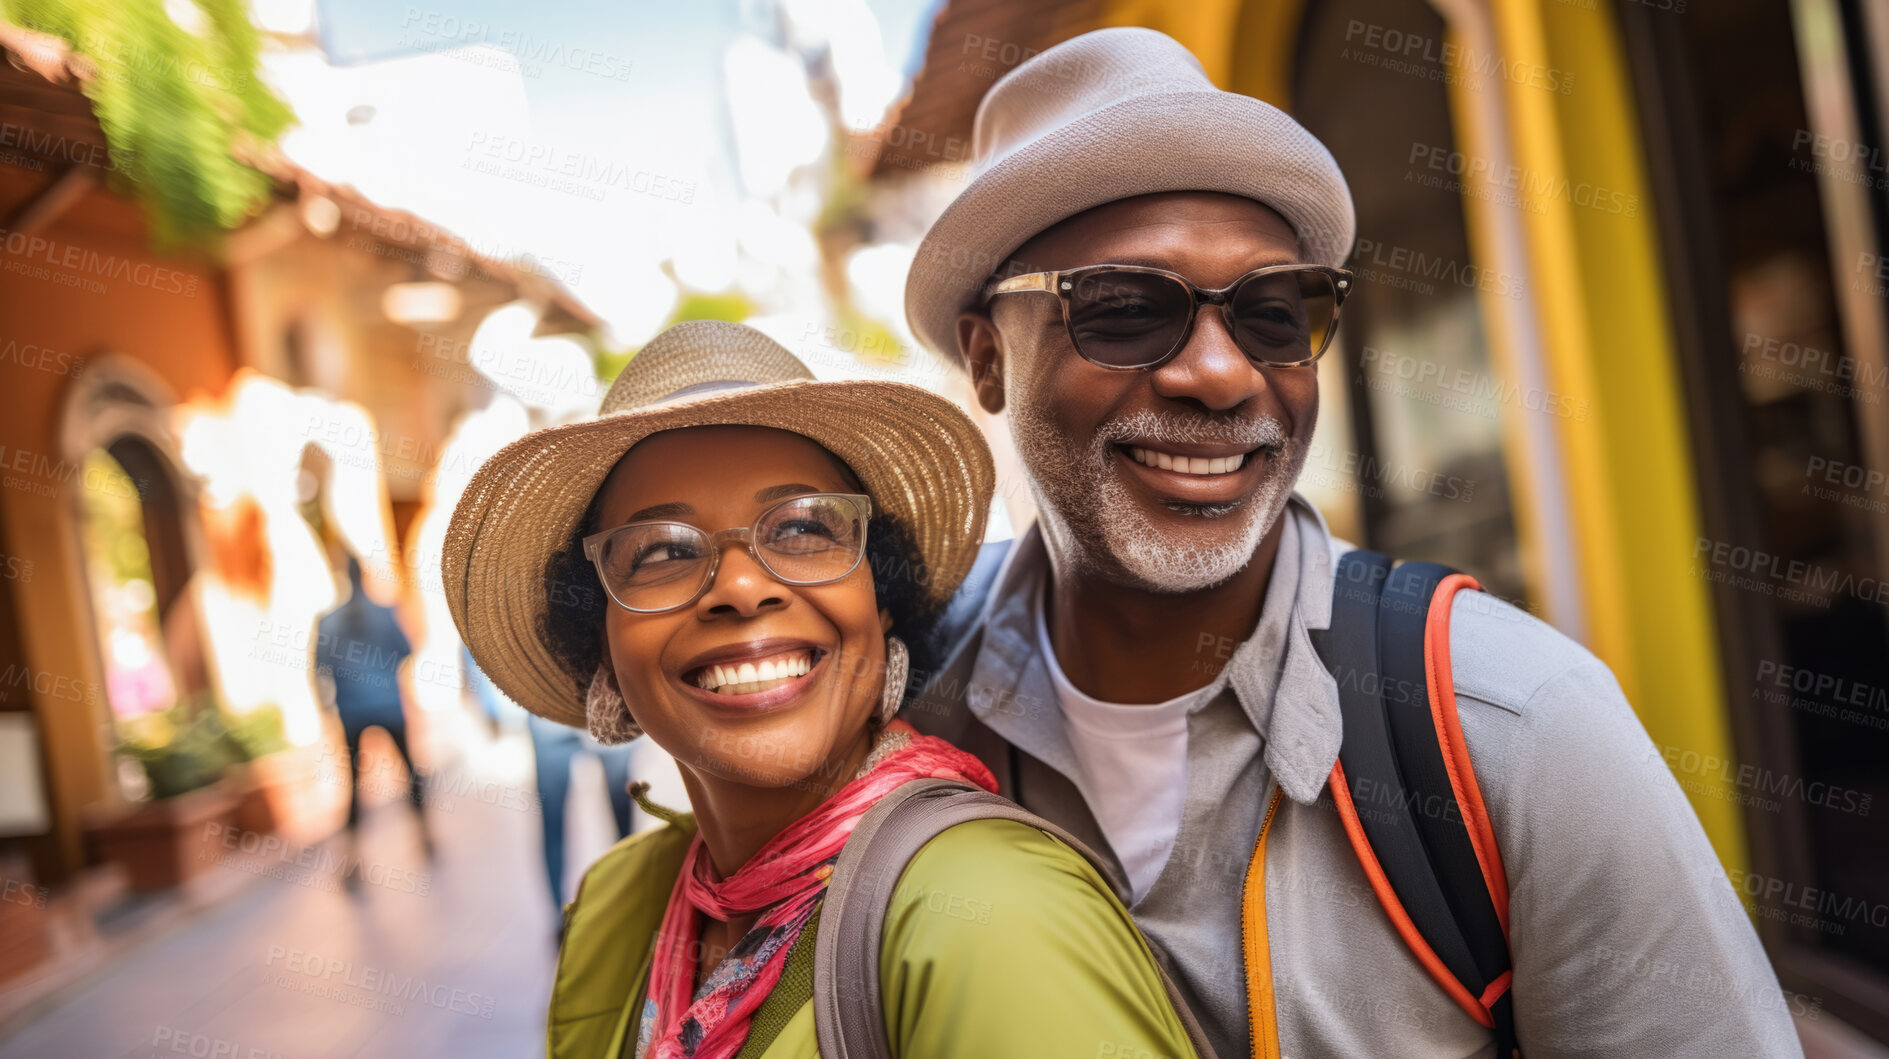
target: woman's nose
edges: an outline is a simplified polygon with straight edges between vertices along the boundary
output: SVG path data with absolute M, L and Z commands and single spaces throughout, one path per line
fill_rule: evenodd
M 769 609 L 785 606 L 786 601 L 782 586 L 755 558 L 743 543 L 736 541 L 725 542 L 721 558 L 710 585 L 696 605 L 700 617 L 753 617 Z

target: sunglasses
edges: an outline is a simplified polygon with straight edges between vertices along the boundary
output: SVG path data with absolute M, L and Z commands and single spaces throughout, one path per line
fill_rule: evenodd
M 585 556 L 593 562 L 603 586 L 616 604 L 632 612 L 650 614 L 680 609 L 697 601 L 713 583 L 723 551 L 729 543 L 740 543 L 772 577 L 788 585 L 811 586 L 835 582 L 851 574 L 864 556 L 871 500 L 861 494 L 813 493 L 790 498 L 763 510 L 749 526 L 726 529 L 712 534 L 686 523 L 663 520 L 630 523 L 588 536 L 581 541 Z
M 1339 268 L 1294 264 L 1258 268 L 1221 289 L 1202 289 L 1175 273 L 1151 267 L 1104 264 L 1063 271 L 1038 272 L 1007 278 L 990 288 L 986 300 L 1005 294 L 1042 291 L 1057 294 L 1072 343 L 1082 359 L 1111 370 L 1152 370 L 1168 362 L 1186 346 L 1202 304 L 1217 305 L 1235 343 L 1250 360 L 1263 367 L 1285 368 L 1311 365 L 1323 354 L 1336 331 L 1339 309 L 1352 284 L 1352 273 Z

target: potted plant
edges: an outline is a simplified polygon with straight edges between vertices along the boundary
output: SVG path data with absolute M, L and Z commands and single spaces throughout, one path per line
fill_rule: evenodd
M 230 733 L 244 760 L 234 778 L 241 799 L 234 816 L 235 825 L 243 830 L 260 832 L 283 831 L 293 834 L 304 830 L 319 798 L 316 756 L 311 748 L 293 747 L 285 738 L 280 710 L 274 705 L 263 705 L 229 720 Z
M 242 753 L 216 708 L 190 700 L 161 712 L 155 712 L 123 723 L 126 735 L 118 751 L 141 767 L 151 800 L 90 815 L 86 826 L 96 857 L 124 864 L 133 889 L 141 891 L 174 886 L 190 879 L 214 862 L 219 834 L 239 800 L 236 792 L 220 780 Z

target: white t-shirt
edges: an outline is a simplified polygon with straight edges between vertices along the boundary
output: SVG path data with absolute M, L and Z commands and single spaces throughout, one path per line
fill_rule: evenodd
M 1210 689 L 1199 689 L 1164 703 L 1148 705 L 1111 703 L 1092 698 L 1074 687 L 1061 669 L 1050 641 L 1040 589 L 1035 613 L 1039 648 L 1065 719 L 1065 731 L 1080 766 L 1079 789 L 1102 832 L 1127 873 L 1133 902 L 1137 902 L 1152 888 L 1172 850 L 1183 815 L 1187 780 L 1187 719 L 1190 708 Z

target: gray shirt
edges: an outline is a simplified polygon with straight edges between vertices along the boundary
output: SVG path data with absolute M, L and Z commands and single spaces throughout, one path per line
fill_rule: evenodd
M 1463 728 L 1510 882 L 1517 1032 L 1529 1056 L 1801 1055 L 1788 1007 L 1760 945 L 1693 812 L 1605 666 L 1553 628 L 1484 593 L 1461 593 L 1452 610 L 1451 656 Z M 1348 546 L 1333 541 L 1315 508 L 1294 495 L 1256 629 L 1230 650 L 1207 636 L 1192 660 L 1211 690 L 1189 712 L 1186 805 L 1172 853 L 1153 885 L 1131 908 L 1222 1059 L 1249 1054 L 1249 1015 L 1241 931 L 1241 887 L 1275 783 L 1287 797 L 1267 841 L 1265 901 L 1278 1033 L 1282 1056 L 1494 1055 L 1492 1035 L 1455 1005 L 1412 956 L 1376 902 L 1325 789 L 1342 737 L 1337 688 L 1307 635 L 1330 624 L 1333 565 Z M 1042 537 L 1033 529 L 1014 546 L 989 595 L 981 624 L 903 715 L 918 727 L 956 741 L 990 763 L 1006 794 L 1115 859 L 1072 782 L 1078 768 L 1034 633 L 1033 590 L 1050 572 Z

